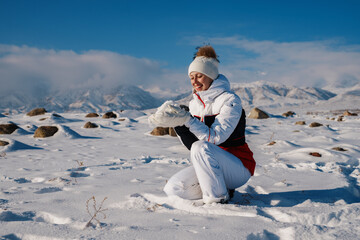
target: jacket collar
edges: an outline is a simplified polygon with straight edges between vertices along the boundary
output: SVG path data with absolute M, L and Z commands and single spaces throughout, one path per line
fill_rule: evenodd
M 200 97 L 201 98 L 203 102 L 210 102 L 214 101 L 215 98 L 224 92 L 230 90 L 230 84 L 228 80 L 224 75 L 220 74 L 219 74 L 218 78 L 214 80 L 209 89 L 205 90 L 206 91 L 194 92 L 193 97 L 196 98 Z

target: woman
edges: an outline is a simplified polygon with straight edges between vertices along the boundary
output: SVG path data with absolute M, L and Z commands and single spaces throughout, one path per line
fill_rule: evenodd
M 245 113 L 242 108 L 240 98 L 230 90 L 230 85 L 225 76 L 218 73 L 218 60 L 214 49 L 210 45 L 199 48 L 193 61 L 189 66 L 188 73 L 193 89 L 193 98 L 189 104 L 189 113 L 170 101 L 165 102 L 154 114 L 149 117 L 149 122 L 155 125 L 163 127 L 174 127 L 177 134 L 182 142 L 190 151 L 192 166 L 185 168 L 170 178 L 164 189 L 167 195 L 175 195 L 187 199 L 202 199 L 207 204 L 215 202 L 226 203 L 235 189 L 245 184 L 254 173 L 256 164 L 251 151 L 245 141 Z

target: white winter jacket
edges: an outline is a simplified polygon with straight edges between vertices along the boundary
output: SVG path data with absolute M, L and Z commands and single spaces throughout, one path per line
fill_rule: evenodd
M 226 141 L 234 131 L 238 124 L 242 113 L 242 107 L 240 98 L 230 90 L 230 84 L 226 77 L 220 74 L 218 78 L 214 80 L 209 89 L 205 91 L 195 92 L 192 99 L 189 104 L 190 113 L 197 118 L 192 118 L 185 126 L 200 140 L 204 140 L 219 145 Z M 206 117 L 216 117 L 210 127 L 206 124 L 204 124 Z
M 240 98 L 230 90 L 230 85 L 226 77 L 220 74 L 218 78 L 214 80 L 209 89 L 205 91 L 194 92 L 193 97 L 189 104 L 189 110 L 193 117 L 183 126 L 175 127 L 175 131 L 184 145 L 190 150 L 193 143 L 199 140 L 207 141 L 216 145 L 238 157 L 249 170 L 252 176 L 254 174 L 256 163 L 253 157 L 253 154 L 246 143 L 245 138 L 245 129 L 246 125 L 245 112 L 242 108 Z

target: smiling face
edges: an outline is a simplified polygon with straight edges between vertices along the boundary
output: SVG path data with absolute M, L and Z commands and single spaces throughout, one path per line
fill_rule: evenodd
M 211 85 L 213 81 L 212 79 L 205 75 L 201 73 L 197 72 L 192 72 L 191 71 L 190 76 L 191 83 L 193 87 L 196 92 L 203 91 L 207 90 Z

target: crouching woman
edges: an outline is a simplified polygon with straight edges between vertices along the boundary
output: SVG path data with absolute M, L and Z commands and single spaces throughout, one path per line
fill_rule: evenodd
M 174 127 L 181 141 L 190 151 L 192 165 L 180 171 L 170 178 L 164 188 L 167 195 L 175 195 L 185 199 L 203 199 L 203 202 L 208 204 L 213 202 L 226 203 L 231 197 L 235 189 L 245 184 L 254 173 L 256 163 L 250 150 L 245 140 L 245 113 L 242 108 L 240 98 L 230 90 L 230 83 L 224 75 L 218 73 L 218 60 L 214 49 L 210 45 L 199 48 L 194 59 L 188 68 L 188 72 L 193 90 L 193 98 L 189 104 L 189 112 L 170 101 L 165 102 L 155 113 L 149 117 L 149 122 L 154 125 L 164 127 Z

